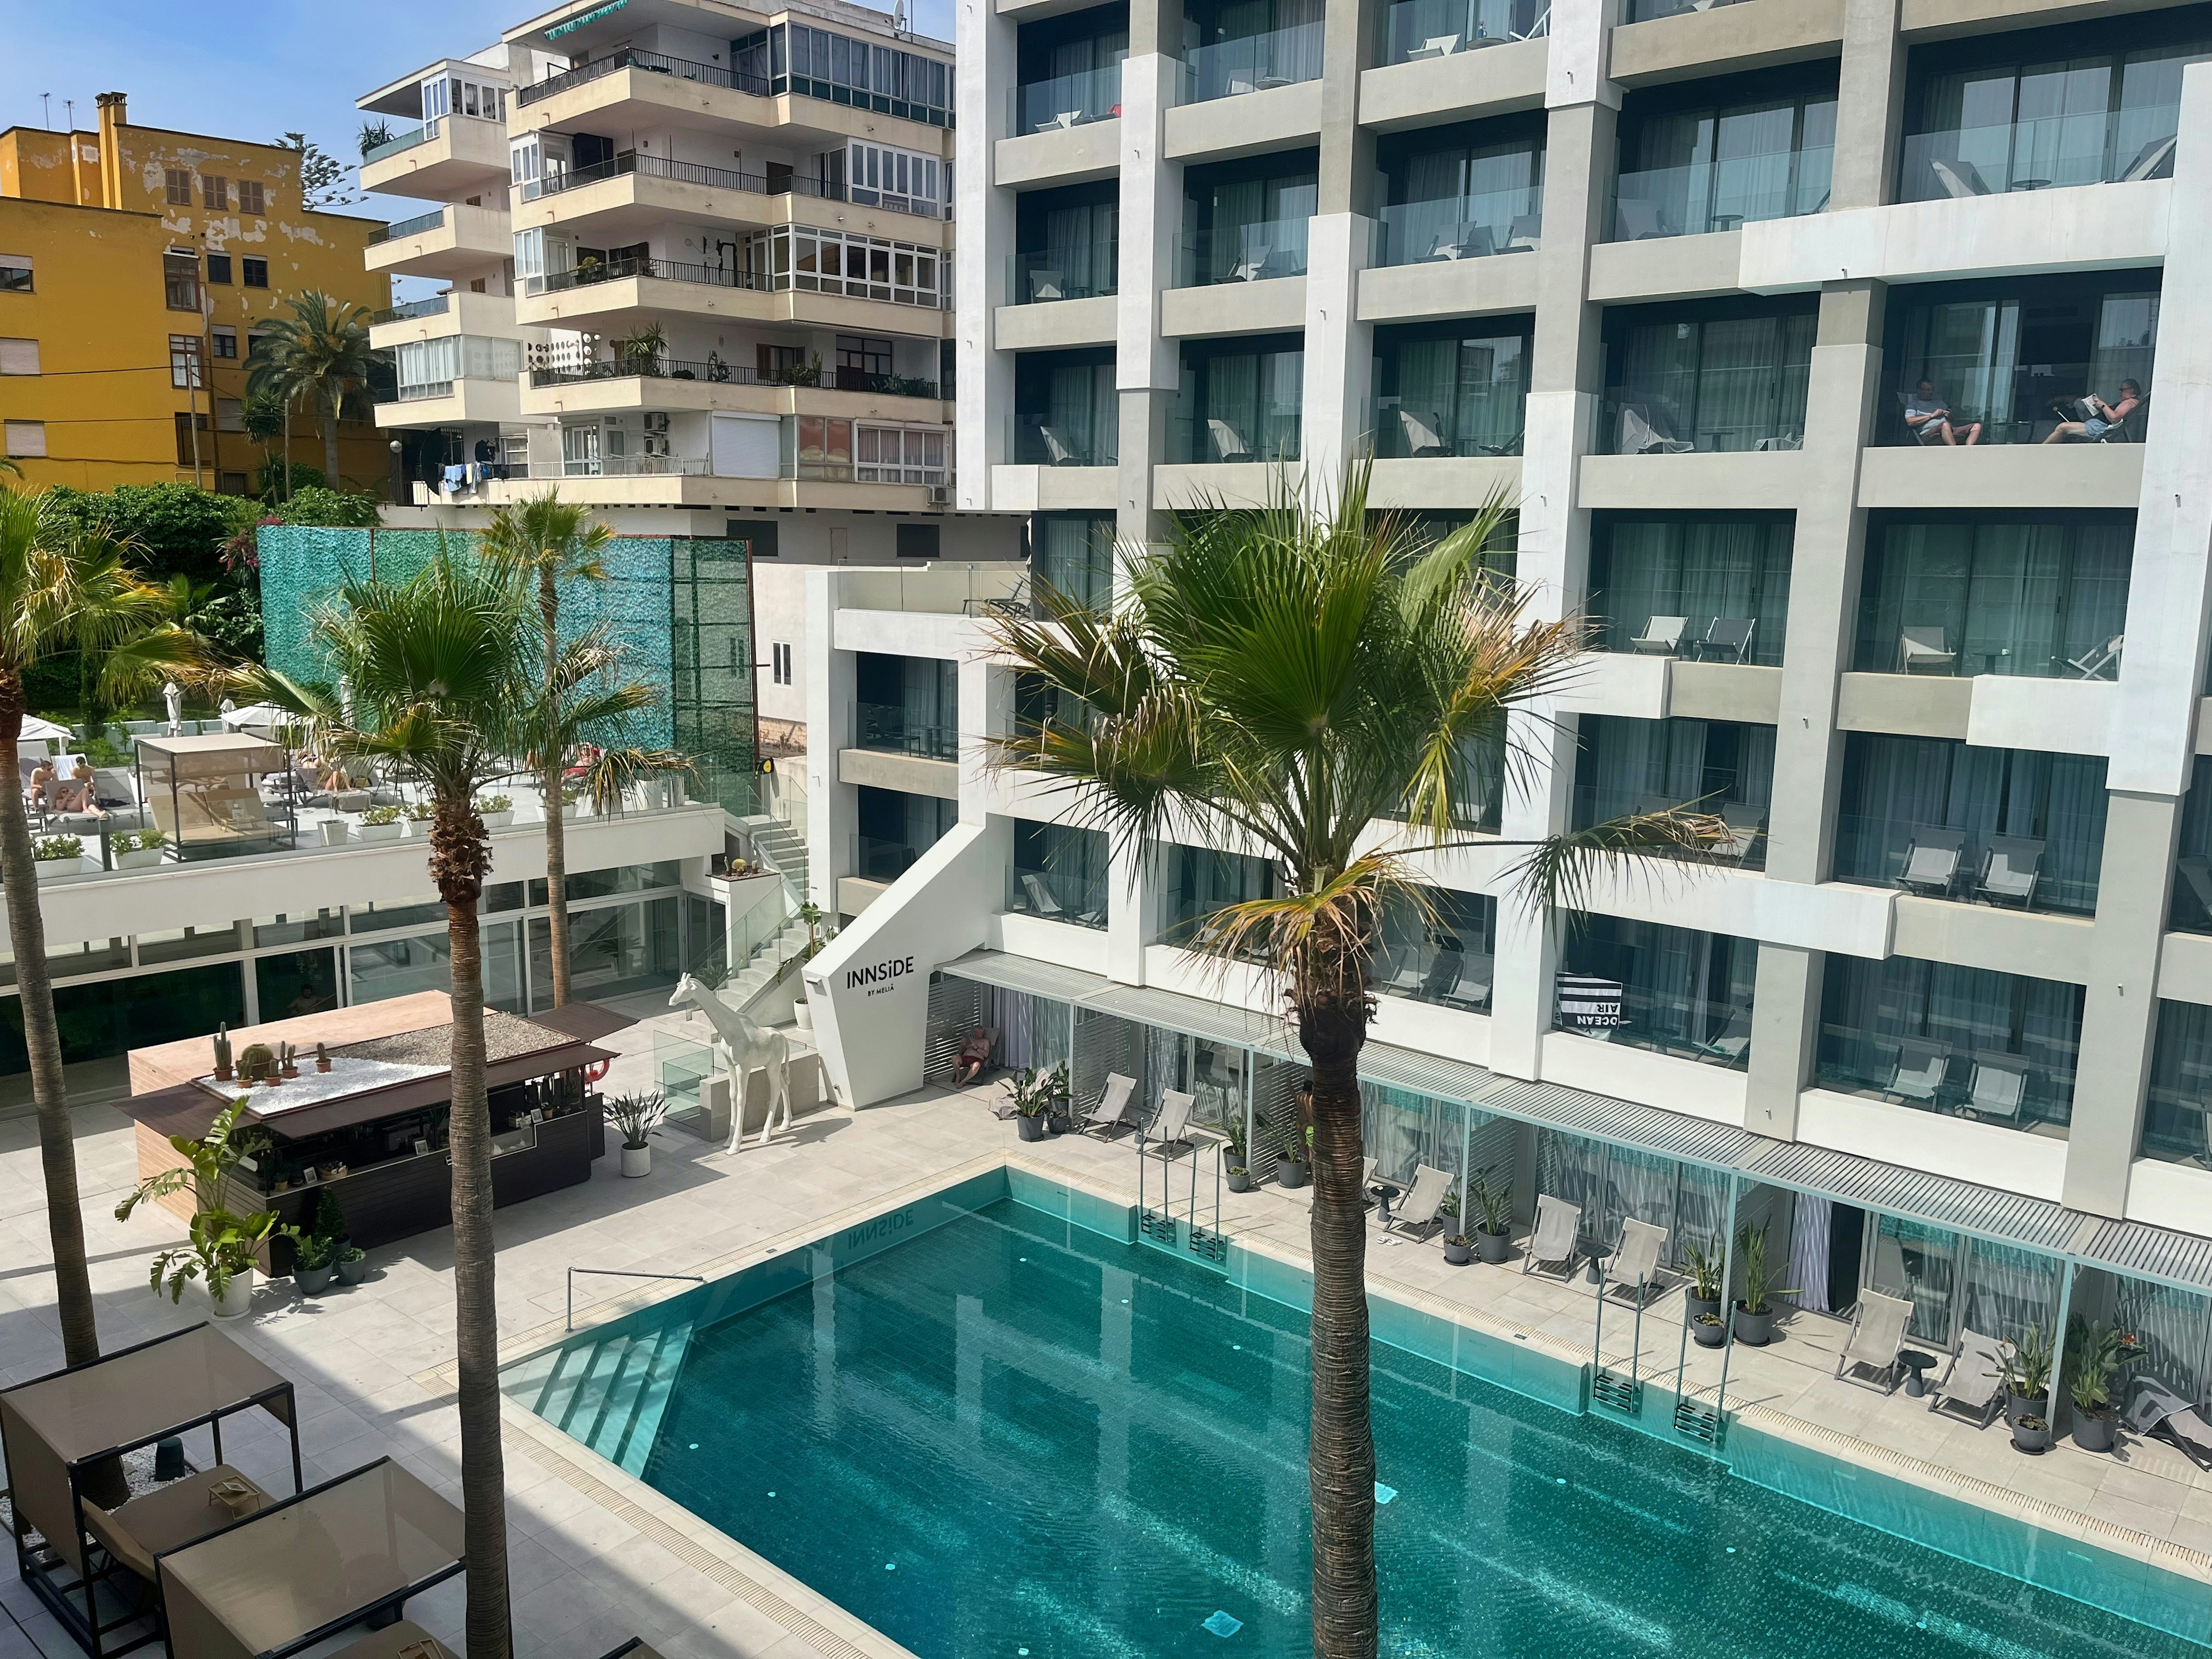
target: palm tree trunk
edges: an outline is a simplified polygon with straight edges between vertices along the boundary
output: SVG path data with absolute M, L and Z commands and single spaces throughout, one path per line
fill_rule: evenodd
M 540 566 L 538 599 L 543 630 L 548 731 L 543 747 L 541 782 L 546 805 L 546 857 L 549 915 L 549 945 L 551 966 L 553 1006 L 565 1006 L 570 997 L 569 918 L 565 904 L 565 825 L 562 817 L 560 793 L 563 758 L 557 739 L 560 712 L 552 702 L 558 669 L 558 594 L 555 574 L 550 568 Z
M 1362 1182 L 1361 1105 L 1356 1067 L 1367 1024 L 1364 976 L 1357 958 L 1315 947 L 1315 960 L 1300 965 L 1293 1003 L 1312 1075 L 1314 1197 L 1310 1230 L 1313 1264 L 1310 1487 L 1312 1516 L 1312 1650 L 1316 1659 L 1373 1659 L 1377 1650 L 1378 1605 L 1374 1559 L 1375 1460 L 1370 1413 L 1370 1326 L 1364 1285 L 1365 1214 Z
M 335 490 L 343 488 L 339 475 L 339 457 L 337 440 L 337 412 L 334 408 L 319 415 L 324 448 L 325 486 Z
M 447 908 L 452 994 L 450 1151 L 459 1376 L 458 1396 L 466 1554 L 465 1641 L 471 1659 L 509 1659 L 511 1631 L 507 1565 L 505 1492 L 498 1385 L 495 1249 L 482 965 L 477 909 L 489 854 L 468 788 L 436 792 L 431 869 Z
M 74 1366 L 98 1358 L 100 1352 L 82 1224 L 73 1140 L 30 834 L 21 788 L 0 787 L 0 872 L 33 1085 L 65 1361 Z M 25 708 L 21 673 L 0 670 L 0 776 L 20 778 L 16 753 Z

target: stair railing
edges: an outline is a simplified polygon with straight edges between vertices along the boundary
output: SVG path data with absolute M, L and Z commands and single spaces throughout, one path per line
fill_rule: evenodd
M 568 1270 L 567 1300 L 565 1327 L 569 1333 L 574 1332 L 573 1309 L 574 1278 L 580 1273 L 594 1276 L 611 1276 L 656 1280 L 675 1280 L 702 1284 L 707 1281 L 700 1275 L 636 1272 L 629 1270 L 607 1270 L 583 1268 L 571 1266 Z

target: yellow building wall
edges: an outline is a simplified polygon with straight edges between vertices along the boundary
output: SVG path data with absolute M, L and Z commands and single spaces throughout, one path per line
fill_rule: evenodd
M 46 422 L 47 459 L 17 459 L 30 487 L 61 483 L 82 488 L 196 479 L 188 445 L 180 447 L 176 417 L 196 404 L 202 421 L 198 481 L 212 489 L 252 479 L 264 453 L 240 431 L 221 431 L 210 410 L 243 404 L 250 334 L 270 317 L 289 315 L 288 297 L 312 289 L 376 311 L 390 305 L 389 279 L 362 269 L 372 221 L 304 207 L 295 152 L 279 147 L 128 125 L 118 100 L 97 132 L 68 135 L 20 127 L 0 133 L 0 254 L 29 254 L 35 270 L 32 293 L 0 291 L 0 337 L 39 342 L 39 375 L 0 374 L 0 420 Z M 167 307 L 164 253 L 194 251 L 204 276 L 208 253 L 230 255 L 230 283 L 206 284 L 209 327 L 234 331 L 238 356 L 208 358 L 210 387 L 194 393 L 172 383 L 170 336 L 204 336 L 200 315 Z M 340 477 L 352 487 L 381 491 L 391 474 L 387 440 L 367 420 L 340 426 Z M 292 460 L 321 468 L 320 432 L 310 414 L 294 415 Z M 261 183 L 264 213 L 240 212 L 240 181 Z M 249 257 L 268 261 L 268 287 L 246 288 L 243 262 Z M 225 179 L 226 205 L 211 209 L 204 187 L 210 175 Z M 168 200 L 171 169 L 185 173 L 190 202 Z

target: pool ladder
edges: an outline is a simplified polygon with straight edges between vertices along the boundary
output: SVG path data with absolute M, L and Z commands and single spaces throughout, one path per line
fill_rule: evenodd
M 1140 1126 L 1135 1137 L 1139 1159 L 1139 1222 L 1140 1239 L 1180 1255 L 1187 1247 L 1188 1254 L 1210 1264 L 1226 1267 L 1229 1241 L 1220 1224 L 1222 1145 L 1216 1142 L 1212 1225 L 1201 1225 L 1199 1205 L 1199 1148 L 1194 1144 L 1189 1152 L 1190 1182 L 1185 1213 L 1177 1218 L 1172 1190 L 1173 1156 L 1162 1155 L 1161 1207 L 1154 1209 L 1146 1192 L 1149 1158 L 1146 1131 Z
M 1626 1375 L 1606 1364 L 1602 1345 L 1602 1322 L 1611 1286 L 1603 1266 L 1600 1266 L 1593 1343 L 1592 1401 L 1633 1419 L 1640 1415 L 1643 1401 L 1643 1384 L 1640 1376 L 1640 1328 L 1649 1284 L 1640 1278 L 1638 1282 L 1629 1372 Z

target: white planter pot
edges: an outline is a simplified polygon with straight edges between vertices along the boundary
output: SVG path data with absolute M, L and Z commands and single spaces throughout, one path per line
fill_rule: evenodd
M 36 861 L 36 878 L 41 882 L 81 874 L 87 868 L 87 861 L 82 855 L 65 859 L 40 860 Z
M 373 824 L 362 823 L 356 833 L 363 842 L 379 842 L 398 840 L 404 832 L 404 823 L 398 822 L 390 823 Z
M 800 1000 L 794 1004 L 794 1020 L 799 1029 L 811 1031 L 812 1028 L 811 1007 L 807 1000 Z
M 621 1173 L 625 1177 L 641 1177 L 648 1175 L 651 1166 L 651 1146 L 634 1148 L 626 1146 L 621 1148 Z
M 580 810 L 577 805 L 567 805 L 562 808 L 561 817 L 564 822 L 573 822 L 580 817 Z
M 514 814 L 511 810 L 482 812 L 479 816 L 483 825 L 488 830 L 508 827 L 513 823 Z
M 240 1316 L 250 1311 L 256 1270 L 250 1268 L 232 1275 L 225 1295 L 219 1298 L 210 1293 L 211 1310 L 217 1317 L 226 1318 Z
M 428 818 L 410 819 L 405 821 L 408 837 L 414 839 L 428 839 L 432 834 L 434 820 Z
M 131 870 L 152 867 L 162 863 L 165 849 L 156 848 L 116 853 L 113 856 L 115 867 L 121 870 Z
M 327 819 L 321 822 L 319 828 L 322 844 L 327 847 L 343 846 L 348 840 L 348 825 L 344 819 Z

